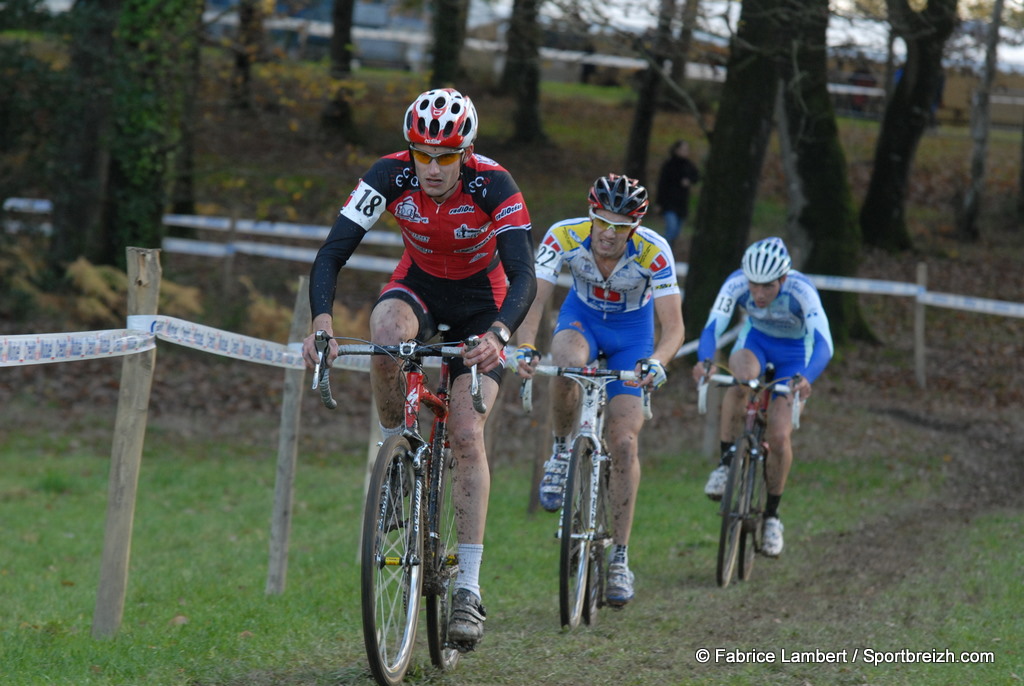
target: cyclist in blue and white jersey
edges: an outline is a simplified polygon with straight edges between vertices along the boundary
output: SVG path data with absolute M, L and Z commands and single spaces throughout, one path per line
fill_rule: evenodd
M 633 178 L 611 174 L 597 179 L 589 193 L 590 215 L 557 222 L 548 230 L 536 252 L 537 295 L 518 332 L 517 371 L 521 376 L 531 377 L 538 357 L 535 341 L 541 317 L 563 266 L 568 266 L 574 282 L 560 310 L 551 346 L 553 365 L 584 366 L 604 355 L 608 369 L 649 370 L 640 385 L 661 386 L 667 380 L 662 360 L 671 360 L 683 342 L 682 300 L 670 246 L 659 234 L 640 225 L 649 205 L 648 191 Z M 628 546 L 640 477 L 638 436 L 644 422 L 640 388 L 617 381 L 609 384 L 606 417 L 607 439 L 612 462 L 611 491 L 613 540 L 606 592 L 608 603 L 620 607 L 632 600 L 634 577 L 628 566 Z M 575 382 L 557 376 L 551 385 L 554 444 L 540 487 L 540 503 L 547 511 L 557 511 L 562 504 L 572 436 L 580 394 Z M 661 333 L 655 342 L 655 316 Z
M 713 359 L 718 341 L 737 311 L 742 310 L 747 316 L 729 357 L 728 368 L 734 377 L 745 380 L 758 378 L 769 361 L 775 366 L 775 378 L 794 377 L 789 385 L 805 400 L 811 395 L 812 385 L 825 368 L 833 355 L 833 343 L 828 322 L 817 289 L 804 274 L 791 269 L 792 261 L 782 240 L 774 237 L 758 241 L 748 247 L 742 259 L 742 268 L 731 274 L 721 288 L 700 338 L 697 363 L 693 369 L 693 379 L 699 383 L 706 373 L 706 362 Z M 783 526 L 778 515 L 778 509 L 792 462 L 792 401 L 790 396 L 777 395 L 768 411 L 767 439 L 770 449 L 766 467 L 767 498 L 762 553 L 776 558 L 783 549 Z M 720 427 L 722 454 L 720 465 L 712 472 L 705 487 L 705 494 L 714 501 L 722 499 L 745 403 L 744 389 L 732 386 L 724 394 Z

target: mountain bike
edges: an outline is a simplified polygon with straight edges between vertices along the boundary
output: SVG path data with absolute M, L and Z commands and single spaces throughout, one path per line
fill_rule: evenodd
M 605 606 L 606 550 L 612 544 L 611 517 L 609 498 L 610 458 L 603 434 L 604 412 L 607 401 L 606 385 L 615 380 L 636 382 L 639 378 L 634 371 L 604 369 L 597 367 L 567 367 L 538 365 L 533 374 L 567 377 L 577 383 L 583 392 L 578 424 L 574 433 L 562 507 L 556 537 L 560 542 L 559 587 L 560 618 L 562 627 L 577 628 L 581 621 L 589 625 L 595 622 L 599 607 Z M 529 413 L 532 409 L 532 379 L 524 379 L 520 391 L 524 410 Z M 651 418 L 649 389 L 645 386 L 643 396 L 645 418 Z
M 765 467 L 770 448 L 765 439 L 768 407 L 774 394 L 791 394 L 791 388 L 784 383 L 788 378 L 774 379 L 774 366 L 769 363 L 766 367 L 764 378 L 741 381 L 730 375 L 709 373 L 698 387 L 698 410 L 700 414 L 706 413 L 708 387 L 712 382 L 719 386 L 742 386 L 748 389 L 749 394 L 745 409 L 743 434 L 736 443 L 736 452 L 730 464 L 728 477 L 720 508 L 721 524 L 717 560 L 716 578 L 719 587 L 727 587 L 736 571 L 740 580 L 750 580 L 755 553 L 760 552 L 763 540 L 764 510 L 766 499 Z M 799 427 L 800 400 L 798 392 L 794 397 L 792 422 L 795 428 Z
M 367 492 L 362 523 L 361 572 L 362 621 L 365 647 L 372 674 L 381 686 L 399 685 L 408 670 L 417 630 L 421 598 L 425 598 L 428 647 L 432 663 L 444 672 L 453 669 L 459 660 L 461 647 L 449 641 L 447 634 L 454 590 L 453 583 L 458 571 L 457 540 L 451 483 L 453 462 L 447 430 L 450 391 L 449 362 L 479 341 L 475 336 L 463 342 L 426 344 L 414 340 L 395 345 L 359 344 L 339 345 L 339 355 L 387 355 L 400 364 L 406 385 L 403 434 L 384 439 L 375 459 Z M 331 392 L 327 359 L 329 335 L 319 330 L 314 339 L 321 359 L 314 370 L 313 388 L 320 390 L 322 403 L 331 410 L 338 405 Z M 440 373 L 436 392 L 429 390 L 422 360 L 440 356 Z M 479 413 L 486 413 L 477 368 L 470 367 L 472 404 Z M 422 436 L 418 419 L 422 408 L 433 414 L 429 438 Z

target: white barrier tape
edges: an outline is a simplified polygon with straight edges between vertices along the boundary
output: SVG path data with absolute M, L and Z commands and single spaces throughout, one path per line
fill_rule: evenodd
M 731 329 L 727 331 L 718 339 L 717 344 L 718 349 L 722 349 L 737 338 L 739 332 L 743 325 L 742 321 Z M 697 351 L 700 342 L 698 338 L 684 344 L 672 358 L 676 359 Z
M 923 290 L 921 286 L 912 283 L 885 281 L 829 275 L 806 275 L 819 289 L 828 290 L 914 297 L 920 294 Z
M 232 243 L 209 243 L 190 239 L 172 238 L 164 238 L 161 248 L 168 253 L 188 254 L 213 257 L 223 257 L 233 254 L 243 254 L 291 260 L 309 264 L 313 262 L 317 251 L 316 249 L 243 241 Z M 398 263 L 398 259 L 373 256 L 353 255 L 346 264 L 353 269 L 391 274 Z
M 324 226 L 250 220 L 243 219 L 234 221 L 234 230 L 238 232 L 259 235 L 266 235 L 315 240 L 322 240 L 326 238 L 330 229 Z M 223 231 L 230 231 L 232 227 L 232 219 L 224 217 L 172 214 L 163 215 L 163 223 L 168 226 Z
M 301 355 L 289 349 L 286 345 L 275 343 L 252 337 L 236 334 L 174 318 L 160 315 L 132 315 L 127 318 L 128 329 L 149 332 L 161 339 L 184 346 L 247 361 L 287 368 L 304 368 Z
M 292 369 L 306 369 L 302 357 L 302 342 L 294 342 L 284 345 L 225 331 L 162 315 L 132 315 L 127 318 L 127 327 L 136 332 L 148 332 L 157 338 L 183 346 L 250 362 Z M 370 356 L 340 356 L 332 367 L 358 371 L 369 371 Z
M 330 227 L 314 225 L 241 219 L 234 222 L 234 230 L 239 233 L 323 241 L 329 235 Z M 232 220 L 226 217 L 168 214 L 163 216 L 163 224 L 169 226 L 220 231 L 230 231 L 232 227 Z M 379 229 L 367 231 L 361 243 L 383 246 L 401 247 L 405 244 L 400 234 Z
M 6 198 L 3 204 L 3 211 L 13 211 L 29 213 L 45 214 L 52 212 L 52 201 L 45 199 L 17 198 Z
M 168 237 L 163 239 L 161 248 L 166 252 L 214 257 L 224 257 L 234 252 L 234 247 L 230 244 L 212 243 L 190 239 L 185 239 Z
M 233 244 L 236 253 L 283 259 L 311 264 L 316 256 L 317 250 L 312 248 L 304 248 L 282 245 L 277 245 L 246 241 L 240 241 Z M 393 263 L 397 266 L 397 259 Z
M 696 351 L 699 345 L 699 339 L 695 339 L 685 344 L 676 352 L 672 359 L 680 358 Z M 720 347 L 726 343 L 725 336 L 720 343 Z
M 104 358 L 133 354 L 155 348 L 155 336 L 134 330 L 103 330 L 95 331 L 65 333 L 0 336 L 0 367 L 15 366 Z
M 1024 317 L 1024 305 L 1012 302 L 933 292 L 922 292 L 918 297 L 918 301 L 923 304 L 982 313 L 1016 317 Z

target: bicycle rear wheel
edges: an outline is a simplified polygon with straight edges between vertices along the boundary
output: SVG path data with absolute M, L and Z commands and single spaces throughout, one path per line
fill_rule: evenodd
M 747 445 L 744 439 L 732 460 L 725 489 L 721 503 L 720 513 L 722 517 L 717 562 L 716 578 L 719 586 L 724 588 L 729 584 L 735 571 L 743 529 L 743 522 L 746 511 L 746 473 L 749 460 Z
M 422 582 L 422 528 L 413 519 L 418 511 L 415 501 L 417 491 L 409 444 L 404 436 L 394 436 L 387 439 L 379 450 L 371 476 L 364 511 L 362 538 L 361 585 L 364 643 L 371 671 L 378 682 L 384 686 L 395 686 L 401 683 L 410 663 L 416 633 Z
M 606 551 L 613 541 L 610 524 L 611 520 L 609 496 L 611 465 L 607 458 L 601 460 L 594 527 L 594 534 L 589 556 L 590 560 L 587 583 L 588 589 L 588 601 L 584 604 L 582 620 L 590 626 L 596 622 L 598 609 L 604 605 L 604 592 L 606 584 Z
M 458 649 L 448 646 L 447 635 L 454 591 L 454 581 L 458 571 L 457 548 L 457 537 L 454 506 L 452 500 L 452 479 L 454 463 L 450 449 L 435 444 L 435 451 L 431 466 L 431 487 L 428 499 L 427 519 L 426 560 L 427 577 L 424 583 L 429 651 L 432 663 L 443 671 L 452 670 L 458 662 L 460 655 Z
M 560 533 L 559 595 L 561 623 L 563 627 L 575 628 L 579 625 L 585 604 L 589 602 L 590 556 L 593 527 L 591 520 L 591 476 L 594 448 L 590 440 L 578 436 L 573 445 L 565 486 Z

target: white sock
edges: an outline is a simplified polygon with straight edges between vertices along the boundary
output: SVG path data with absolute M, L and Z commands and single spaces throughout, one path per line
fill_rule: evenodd
M 479 583 L 479 575 L 483 552 L 483 544 L 460 544 L 458 546 L 458 559 L 459 571 L 455 583 L 455 589 L 462 588 L 472 591 L 478 598 L 482 598 L 481 589 Z
M 612 551 L 612 563 L 620 563 L 628 565 L 628 547 L 625 545 L 615 544 Z

